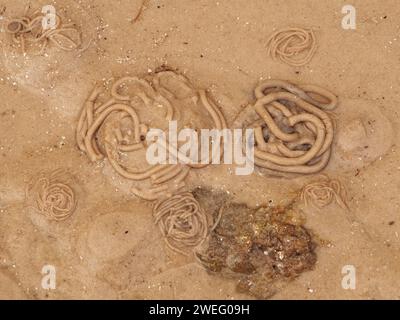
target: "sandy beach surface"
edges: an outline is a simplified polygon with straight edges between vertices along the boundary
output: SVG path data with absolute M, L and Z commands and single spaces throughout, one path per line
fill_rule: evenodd
M 224 193 L 233 201 L 253 208 L 291 204 L 302 188 L 323 174 L 340 181 L 347 191 L 348 210 L 333 202 L 322 209 L 298 205 L 304 224 L 315 240 L 316 263 L 312 268 L 284 285 L 272 295 L 271 299 L 398 299 L 400 282 L 400 155 L 399 151 L 400 49 L 400 3 L 396 0 L 353 0 L 351 4 L 356 10 L 356 30 L 342 29 L 342 8 L 349 1 L 333 0 L 230 0 L 36 0 L 31 0 L 31 8 L 38 8 L 50 4 L 74 21 L 82 32 L 83 50 L 62 51 L 49 44 L 44 55 L 23 54 L 12 45 L 9 34 L 1 31 L 0 89 L 0 299 L 256 299 L 253 295 L 236 289 L 237 279 L 206 271 L 192 256 L 183 256 L 168 249 L 159 228 L 154 224 L 151 203 L 132 194 L 130 182 L 117 174 L 106 160 L 91 162 L 85 153 L 78 150 L 75 137 L 77 124 L 83 106 L 96 83 L 109 83 L 124 76 L 152 77 L 156 72 L 169 68 L 186 77 L 196 88 L 208 90 L 214 94 L 229 127 L 247 105 L 254 102 L 254 88 L 265 79 L 281 79 L 297 84 L 313 84 L 328 89 L 338 97 L 338 106 L 334 111 L 335 133 L 329 165 L 318 174 L 281 177 L 257 169 L 251 176 L 236 176 L 228 165 L 214 165 L 190 172 L 185 182 L 190 190 L 200 187 L 216 196 Z M 76 207 L 72 215 L 63 221 L 52 221 L 37 210 L 38 202 L 29 198 L 29 186 L 41 173 L 49 174 L 58 170 L 63 172 L 76 197 Z M 267 52 L 267 40 L 274 31 L 288 27 L 311 28 L 315 34 L 318 50 L 306 66 L 294 67 L 271 58 Z M 28 1 L 0 0 L 1 20 L 22 16 Z M 56 288 L 47 290 L 42 287 L 44 266 L 54 266 L 56 271 Z M 355 272 L 355 289 L 342 287 L 347 265 Z

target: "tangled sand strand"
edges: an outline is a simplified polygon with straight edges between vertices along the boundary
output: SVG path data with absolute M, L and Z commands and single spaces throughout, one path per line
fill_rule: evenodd
M 42 24 L 43 19 L 46 19 L 45 15 L 37 11 L 33 15 L 29 16 L 27 14 L 21 17 L 8 20 L 5 26 L 5 32 L 11 35 L 13 43 L 19 45 L 23 54 L 27 53 L 28 46 L 36 46 L 40 48 L 36 55 L 42 55 L 50 43 L 54 45 L 58 48 L 65 51 L 70 51 L 81 48 L 82 42 L 82 37 L 81 33 L 75 24 L 72 23 L 64 24 L 62 18 L 58 15 L 55 16 L 56 22 L 54 28 L 45 29 Z
M 300 198 L 306 206 L 311 205 L 319 209 L 320 209 L 330 204 L 334 201 L 343 209 L 348 209 L 347 200 L 347 194 L 346 190 L 339 180 L 331 179 L 325 175 L 321 180 L 314 182 L 310 183 L 303 187 L 300 193 Z
M 171 196 L 175 192 L 181 191 L 185 185 L 184 180 L 189 172 L 190 168 L 201 168 L 207 166 L 209 162 L 205 164 L 201 164 L 175 165 L 149 165 L 146 169 L 128 168 L 119 160 L 122 153 L 126 154 L 144 150 L 148 147 L 144 140 L 149 128 L 141 120 L 134 107 L 132 101 L 137 98 L 150 113 L 160 106 L 165 108 L 165 120 L 169 121 L 179 118 L 180 113 L 171 101 L 190 99 L 198 108 L 204 108 L 216 128 L 221 129 L 227 127 L 226 121 L 221 111 L 207 94 L 205 90 L 195 90 L 187 79 L 183 76 L 170 71 L 155 73 L 151 84 L 144 78 L 128 76 L 116 80 L 111 87 L 111 98 L 103 103 L 99 102 L 99 97 L 103 90 L 101 86 L 96 85 L 86 102 L 80 114 L 76 131 L 76 141 L 79 149 L 87 154 L 92 162 L 106 158 L 117 173 L 125 178 L 136 181 L 151 180 L 151 186 L 147 189 L 141 189 L 136 186 L 132 187 L 132 192 L 139 197 L 150 201 Z M 183 96 L 176 96 L 179 94 L 170 85 L 164 86 L 166 80 L 174 80 L 184 92 Z M 122 132 L 120 125 L 123 119 L 130 119 L 132 130 Z M 99 145 L 98 134 L 101 128 L 105 128 L 104 145 Z M 168 141 L 165 147 L 160 143 L 160 148 L 166 148 L 166 154 L 170 152 L 170 145 Z M 110 117 L 116 119 L 116 126 L 108 125 Z M 179 159 L 185 159 L 185 155 L 178 153 Z
M 256 145 L 254 153 L 256 165 L 274 171 L 305 174 L 315 173 L 323 169 L 329 161 L 334 133 L 333 123 L 329 115 L 325 110 L 333 110 L 337 104 L 336 96 L 324 89 L 317 86 L 296 86 L 288 82 L 279 80 L 266 80 L 255 89 L 256 102 L 252 109 L 257 118 L 250 126 L 254 128 Z
M 281 61 L 292 66 L 302 66 L 308 63 L 312 58 L 317 48 L 315 36 L 313 30 L 300 28 L 286 28 L 273 33 L 270 37 L 267 42 L 268 53 L 273 59 Z
M 163 170 L 168 166 L 160 165 L 153 165 L 144 170 L 134 169 L 129 169 L 120 164 L 118 160 L 118 151 L 132 152 L 144 148 L 144 145 L 140 138 L 143 133 L 139 118 L 134 108 L 130 105 L 124 102 L 120 102 L 116 99 L 112 98 L 102 104 L 96 104 L 98 97 L 102 90 L 100 86 L 96 86 L 86 102 L 79 119 L 76 134 L 77 143 L 80 150 L 86 152 L 91 161 L 97 161 L 106 157 L 116 172 L 127 179 L 139 181 L 151 178 L 154 174 Z M 112 114 L 118 114 L 121 120 L 128 117 L 131 121 L 133 126 L 133 133 L 131 137 L 123 136 L 121 132 L 116 130 L 106 137 L 105 146 L 105 152 L 100 150 L 96 136 L 97 132 L 104 124 L 107 118 Z M 132 143 L 126 143 L 129 139 Z

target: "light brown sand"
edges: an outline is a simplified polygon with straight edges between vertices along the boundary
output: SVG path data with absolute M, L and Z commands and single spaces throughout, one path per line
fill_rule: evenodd
M 400 279 L 399 222 L 400 158 L 398 146 L 400 120 L 398 111 L 400 71 L 400 6 L 397 0 L 352 0 L 357 12 L 357 30 L 341 29 L 341 8 L 347 1 L 270 0 L 217 0 L 148 0 L 139 18 L 133 23 L 143 0 L 69 0 L 57 1 L 82 27 L 87 41 L 93 37 L 91 48 L 80 55 L 50 50 L 47 57 L 26 61 L 3 49 L 0 67 L 0 258 L 0 298 L 85 298 L 174 298 L 215 299 L 252 298 L 235 292 L 233 281 L 210 275 L 192 261 L 166 251 L 158 229 L 153 223 L 150 206 L 131 195 L 124 181 L 113 172 L 107 164 L 92 164 L 75 147 L 74 134 L 78 114 L 95 81 L 151 72 L 163 64 L 177 68 L 199 87 L 210 88 L 217 94 L 229 124 L 241 108 L 253 99 L 252 90 L 260 80 L 269 78 L 284 79 L 297 83 L 313 83 L 335 92 L 339 97 L 337 133 L 331 161 L 325 172 L 342 180 L 349 192 L 350 214 L 333 205 L 321 211 L 306 209 L 307 226 L 326 244 L 317 247 L 318 261 L 315 270 L 304 274 L 277 294 L 274 298 L 291 299 L 397 299 Z M 189 184 L 223 191 L 251 206 L 288 203 L 310 177 L 287 180 L 255 174 L 249 177 L 238 177 L 226 166 L 205 168 L 190 175 Z M 74 175 L 78 186 L 78 208 L 71 218 L 61 223 L 50 222 L 25 205 L 25 186 L 42 169 L 48 172 L 61 167 Z M 320 46 L 310 64 L 301 68 L 293 68 L 270 59 L 265 48 L 267 37 L 275 30 L 289 25 L 313 27 Z M 43 290 L 41 286 L 41 269 L 46 264 L 55 265 L 57 272 L 57 290 Z M 343 290 L 341 269 L 346 265 L 356 266 L 356 290 Z M 15 15 L 24 10 L 24 1 L 1 0 L 0 7 L 7 7 L 6 14 Z M 31 2 L 45 4 L 54 2 L 49 0 Z

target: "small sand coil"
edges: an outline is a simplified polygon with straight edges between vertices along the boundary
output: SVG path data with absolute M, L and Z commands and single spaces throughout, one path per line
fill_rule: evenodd
M 313 30 L 301 28 L 286 28 L 273 33 L 270 37 L 267 42 L 268 53 L 273 59 L 281 61 L 292 66 L 297 66 L 295 67 L 303 66 L 311 60 L 317 48 L 315 36 Z
M 206 239 L 209 233 L 210 227 L 209 220 L 206 214 L 202 209 L 200 205 L 194 197 L 192 193 L 187 192 L 176 194 L 169 198 L 157 201 L 154 206 L 153 211 L 155 222 L 159 227 L 164 237 L 167 246 L 172 250 L 178 253 L 186 255 L 192 250 L 202 244 Z
M 306 206 L 310 205 L 310 204 L 316 208 L 320 209 L 327 206 L 333 202 L 336 202 L 341 208 L 346 209 L 348 208 L 347 201 L 347 194 L 346 190 L 339 180 L 331 179 L 325 175 L 321 180 L 308 184 L 301 190 L 300 194 L 300 198 Z
M 12 41 L 21 47 L 22 53 L 26 55 L 28 47 L 34 45 L 40 48 L 36 55 L 43 55 L 49 45 L 52 44 L 58 48 L 65 51 L 72 51 L 80 48 L 82 44 L 82 36 L 80 31 L 76 25 L 72 23 L 64 23 L 62 19 L 59 15 L 55 15 L 55 26 L 52 28 L 44 28 L 42 22 L 47 17 L 42 13 L 37 11 L 28 17 L 28 13 L 21 17 L 10 19 L 5 23 L 5 32 L 12 36 Z
M 50 220 L 59 221 L 65 220 L 73 214 L 77 206 L 77 202 L 74 191 L 67 183 L 63 182 L 56 172 L 54 172 L 48 177 L 42 175 L 35 181 L 29 185 L 27 190 L 28 196 L 32 197 L 36 202 L 37 209 Z

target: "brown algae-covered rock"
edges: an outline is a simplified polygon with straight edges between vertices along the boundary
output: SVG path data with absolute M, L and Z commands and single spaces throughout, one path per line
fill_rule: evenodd
M 315 244 L 310 233 L 303 226 L 293 224 L 287 208 L 265 208 L 253 209 L 241 204 L 229 204 L 224 208 L 219 225 L 213 232 L 206 249 L 197 255 L 200 261 L 207 270 L 240 279 L 237 286 L 238 290 L 247 292 L 259 298 L 269 298 L 285 283 L 295 278 L 304 272 L 312 269 L 316 262 Z

